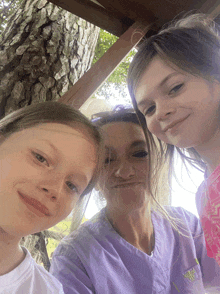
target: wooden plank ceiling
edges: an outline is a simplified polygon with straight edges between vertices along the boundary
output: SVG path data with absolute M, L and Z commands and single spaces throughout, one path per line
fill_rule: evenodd
M 170 21 L 179 14 L 183 14 L 189 11 L 196 11 L 208 13 L 214 18 L 220 14 L 220 0 L 91 0 L 51 0 L 49 1 L 82 18 L 119 37 L 135 22 L 138 22 L 144 25 L 154 24 L 150 32 L 148 32 L 148 36 L 156 32 L 166 23 Z

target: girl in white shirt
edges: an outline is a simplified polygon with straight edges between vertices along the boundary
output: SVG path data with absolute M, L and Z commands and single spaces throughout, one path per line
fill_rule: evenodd
M 47 102 L 26 107 L 10 114 L 0 121 L 0 293 L 8 294 L 33 293 L 39 294 L 48 293 L 63 293 L 61 284 L 42 267 L 36 264 L 27 250 L 19 246 L 20 239 L 24 236 L 50 228 L 70 214 L 71 210 L 83 200 L 83 196 L 90 190 L 94 183 L 97 174 L 99 162 L 98 158 L 101 140 L 99 133 L 82 114 L 70 107 L 56 102 Z

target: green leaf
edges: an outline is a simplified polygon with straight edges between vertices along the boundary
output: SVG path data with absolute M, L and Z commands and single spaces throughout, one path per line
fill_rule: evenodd
M 123 98 L 127 97 L 127 92 L 125 91 L 126 85 L 126 80 L 129 67 L 131 61 L 133 57 L 136 53 L 136 49 L 134 49 L 130 51 L 130 52 L 110 76 L 107 80 L 102 86 L 96 93 L 95 96 L 97 97 L 103 96 L 108 100 L 111 95 L 110 94 L 110 88 L 114 87 L 114 89 L 118 91 Z M 104 30 L 100 29 L 99 39 L 98 40 L 95 51 L 95 55 L 93 60 L 93 64 L 98 61 L 109 48 L 117 41 L 118 37 L 115 36 Z

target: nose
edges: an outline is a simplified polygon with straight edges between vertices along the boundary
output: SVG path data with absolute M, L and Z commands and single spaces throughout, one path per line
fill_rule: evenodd
M 46 179 L 38 185 L 38 188 L 43 192 L 45 196 L 51 200 L 53 202 L 58 200 L 61 196 L 63 192 L 65 180 L 60 177 L 59 179 L 58 177 L 51 179 L 49 175 L 47 179 Z
M 52 189 L 50 189 L 42 187 L 41 190 L 43 191 L 47 198 L 48 198 L 52 201 L 56 201 L 59 197 L 60 196 L 56 193 L 58 192 L 52 191 Z
M 158 121 L 162 121 L 167 119 L 168 118 L 173 114 L 174 114 L 176 110 L 174 104 L 166 99 L 167 100 L 159 101 L 157 102 L 156 109 L 156 118 Z
M 132 178 L 135 174 L 135 171 L 133 165 L 127 161 L 123 161 L 125 162 L 120 162 L 116 169 L 114 173 L 115 177 L 117 177 L 121 178 L 125 180 Z

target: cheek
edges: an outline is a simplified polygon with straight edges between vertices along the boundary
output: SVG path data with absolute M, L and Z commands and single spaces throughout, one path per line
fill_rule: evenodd
M 148 167 L 149 161 L 147 160 L 142 162 L 141 162 L 138 164 L 136 164 L 136 177 L 140 178 L 141 179 L 147 179 L 148 173 Z
M 57 212 L 56 217 L 58 221 L 60 221 L 67 217 L 71 212 L 74 208 L 77 203 L 78 197 L 76 196 L 73 198 L 69 198 L 66 196 L 61 199 L 57 205 Z
M 149 118 L 147 119 L 146 117 L 147 126 L 148 130 L 153 134 L 158 137 L 161 136 L 161 131 L 160 124 L 153 118 Z

